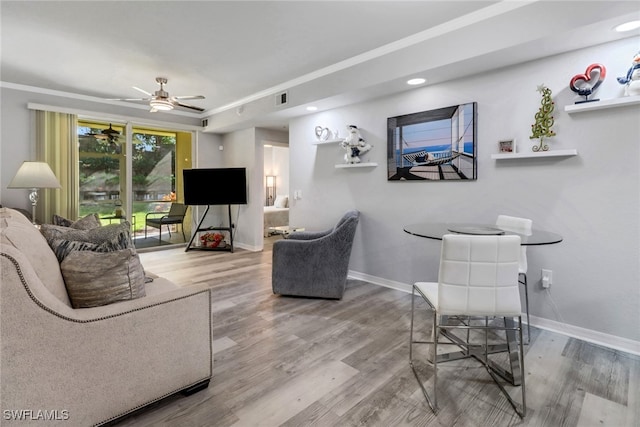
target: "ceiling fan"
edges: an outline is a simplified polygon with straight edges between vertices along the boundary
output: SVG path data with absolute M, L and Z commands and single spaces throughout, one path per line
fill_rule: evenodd
M 120 154 L 121 148 L 119 144 L 123 142 L 121 133 L 113 128 L 111 122 L 108 128 L 104 129 L 98 133 L 90 133 L 79 135 L 81 139 L 89 137 L 93 138 L 97 140 L 103 144 L 107 145 L 112 148 L 115 154 Z
M 205 109 L 193 105 L 182 103 L 181 100 L 198 99 L 205 99 L 205 97 L 201 95 L 189 96 L 170 96 L 169 93 L 164 90 L 164 85 L 167 84 L 167 78 L 162 77 L 158 77 L 154 80 L 160 85 L 160 89 L 154 92 L 153 94 L 134 86 L 132 87 L 148 96 L 147 98 L 110 99 L 110 100 L 125 101 L 148 101 L 151 108 L 149 112 L 165 111 L 169 111 L 176 107 L 181 107 L 201 112 Z
M 112 128 L 112 124 L 110 123 L 108 128 L 103 130 L 99 133 L 89 133 L 81 136 L 91 136 L 99 140 L 105 140 L 110 142 L 114 142 L 118 140 L 121 136 L 120 132 Z

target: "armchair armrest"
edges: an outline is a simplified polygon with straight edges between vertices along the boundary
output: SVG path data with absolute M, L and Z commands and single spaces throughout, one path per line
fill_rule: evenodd
M 163 217 L 168 215 L 169 213 L 169 211 L 166 211 L 162 212 L 150 212 L 145 215 L 145 223 L 149 216 L 156 215 L 163 215 Z M 151 219 L 157 219 L 155 217 Z
M 312 240 L 321 238 L 326 236 L 330 234 L 333 230 L 330 230 L 323 231 L 299 231 L 290 233 L 287 237 L 287 240 Z

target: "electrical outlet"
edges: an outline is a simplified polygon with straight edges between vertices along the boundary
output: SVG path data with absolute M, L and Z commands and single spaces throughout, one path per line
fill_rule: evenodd
M 544 269 L 542 269 L 542 287 L 545 288 L 549 288 L 552 283 L 552 270 Z

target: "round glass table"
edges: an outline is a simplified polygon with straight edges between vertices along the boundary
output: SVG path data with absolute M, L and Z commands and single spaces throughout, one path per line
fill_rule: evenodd
M 517 235 L 521 237 L 521 244 L 526 246 L 555 244 L 562 242 L 562 236 L 556 233 L 549 231 L 537 229 L 532 229 L 531 234 L 523 234 L 503 229 L 493 224 L 461 223 L 423 222 L 404 226 L 404 231 L 409 234 L 430 239 L 442 240 L 442 236 L 446 234 L 494 235 Z

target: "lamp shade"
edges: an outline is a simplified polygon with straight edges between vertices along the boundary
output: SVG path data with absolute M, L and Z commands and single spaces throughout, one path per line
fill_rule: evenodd
M 61 186 L 58 180 L 51 169 L 49 165 L 45 162 L 29 161 L 25 161 L 21 166 L 7 188 L 11 188 L 20 189 L 25 188 L 29 189 L 40 188 L 60 188 Z

